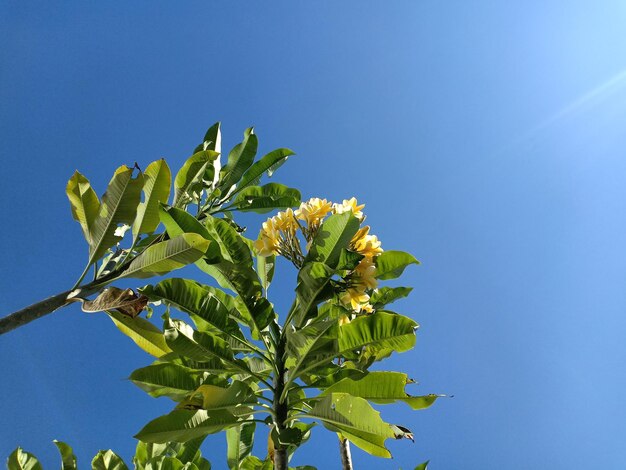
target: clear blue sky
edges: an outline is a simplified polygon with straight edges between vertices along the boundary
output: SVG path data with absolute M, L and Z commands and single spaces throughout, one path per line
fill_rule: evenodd
M 393 358 L 389 366 L 407 372 L 421 383 L 414 391 L 454 394 L 427 411 L 410 414 L 402 405 L 386 409 L 384 417 L 413 428 L 417 442 L 390 442 L 394 460 L 377 460 L 354 449 L 356 468 L 408 469 L 429 458 L 432 470 L 626 468 L 626 410 L 622 396 L 626 383 L 626 18 L 624 1 L 595 1 L 468 2 L 402 1 L 286 2 L 0 2 L 0 159 L 2 163 L 0 301 L 2 315 L 71 286 L 86 261 L 86 246 L 71 216 L 64 192 L 66 182 L 76 168 L 90 177 L 100 194 L 116 166 L 137 161 L 142 166 L 163 155 L 177 168 L 212 122 L 222 120 L 226 146 L 236 143 L 245 127 L 254 123 L 263 151 L 287 145 L 299 154 L 280 171 L 280 181 L 301 188 L 304 195 L 340 199 L 355 195 L 366 204 L 368 219 L 385 248 L 412 251 L 423 263 L 403 278 L 416 291 L 398 307 L 421 323 L 416 350 Z M 1 338 L 0 456 L 4 459 L 17 444 L 40 456 L 47 469 L 58 467 L 54 437 L 72 443 L 83 467 L 99 448 L 112 448 L 128 459 L 134 445 L 132 436 L 147 420 L 169 410 L 170 401 L 149 398 L 124 377 L 150 361 L 102 315 L 87 316 L 72 306 Z M 296 460 L 330 469 L 339 467 L 334 436 L 319 431 Z M 223 436 L 209 440 L 204 452 L 217 468 L 224 467 Z M 288 295 L 292 279 L 273 292 L 281 298 Z M 249 230 L 256 232 L 260 219 L 252 219 Z

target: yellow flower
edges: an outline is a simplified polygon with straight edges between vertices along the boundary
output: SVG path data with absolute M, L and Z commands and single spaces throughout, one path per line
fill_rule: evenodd
M 280 234 L 274 218 L 271 218 L 262 224 L 262 228 L 260 232 L 259 237 L 254 243 L 255 248 L 260 256 L 269 256 L 277 253 L 280 246 Z
M 361 313 L 369 314 L 373 313 L 374 310 L 372 305 L 368 303 L 364 305 L 362 305 L 361 309 Z
M 369 289 L 373 289 L 377 287 L 377 279 L 375 278 L 376 272 L 376 266 L 373 261 L 371 257 L 364 257 L 361 261 L 357 266 L 354 271 L 351 277 L 352 282 L 359 285 Z
M 332 209 L 332 204 L 325 199 L 315 198 L 311 198 L 308 202 L 303 202 L 295 212 L 295 217 L 306 222 L 309 227 L 315 227 L 319 225 L 321 221 Z
M 369 300 L 369 295 L 362 290 L 358 288 L 354 287 L 349 287 L 346 291 L 342 293 L 340 297 L 340 301 L 345 305 L 351 307 L 354 311 L 359 312 L 361 309 L 363 304 L 367 304 Z
M 356 198 L 352 197 L 351 199 L 347 200 L 343 200 L 342 204 L 333 204 L 333 210 L 335 214 L 341 214 L 347 212 L 352 212 L 354 216 L 358 218 L 359 220 L 363 220 L 364 216 L 362 210 L 365 206 L 365 204 L 358 205 Z
M 286 233 L 293 235 L 296 231 L 298 226 L 296 221 L 294 217 L 294 213 L 292 209 L 288 208 L 285 212 L 280 212 L 273 217 L 274 224 L 276 228 Z
M 341 315 L 338 320 L 339 326 L 342 326 L 351 322 L 351 320 L 350 316 L 346 315 Z
M 273 240 L 269 238 L 262 236 L 254 242 L 254 246 L 256 250 L 260 256 L 265 256 L 265 257 L 277 254 L 279 246 L 276 240 Z
M 381 243 L 375 235 L 369 235 L 370 226 L 366 226 L 359 229 L 351 241 L 351 246 L 353 250 L 367 257 L 374 257 L 383 252 L 381 245 Z

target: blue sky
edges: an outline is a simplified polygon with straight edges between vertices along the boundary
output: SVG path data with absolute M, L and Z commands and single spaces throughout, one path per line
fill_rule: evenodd
M 428 458 L 432 469 L 564 469 L 590 465 L 608 469 L 626 467 L 626 411 L 620 393 L 626 385 L 626 158 L 626 6 L 621 1 L 501 2 L 367 1 L 269 2 L 1 2 L 0 7 L 0 153 L 3 174 L 0 285 L 2 315 L 70 287 L 81 272 L 88 253 L 77 224 L 73 223 L 63 188 L 76 168 L 88 176 L 100 195 L 116 166 L 164 158 L 178 168 L 212 122 L 222 120 L 226 147 L 237 143 L 245 126 L 255 125 L 262 151 L 287 146 L 299 154 L 278 172 L 281 182 L 300 188 L 304 197 L 319 196 L 336 200 L 356 196 L 365 203 L 368 221 L 386 248 L 413 252 L 423 264 L 408 271 L 402 282 L 416 289 L 398 308 L 421 323 L 416 350 L 394 357 L 387 367 L 405 371 L 420 382 L 414 392 L 454 394 L 427 411 L 409 414 L 402 405 L 384 410 L 384 417 L 412 428 L 417 442 L 390 442 L 394 460 L 378 460 L 354 449 L 356 468 L 407 469 Z M 134 446 L 132 435 L 148 420 L 170 409 L 166 399 L 151 399 L 124 378 L 150 361 L 102 315 L 85 315 L 74 305 L 0 338 L 2 399 L 0 403 L 0 455 L 4 459 L 17 444 L 40 456 L 47 469 L 59 465 L 52 438 L 71 442 L 83 466 L 99 448 L 112 448 L 128 459 Z M 334 436 L 319 431 L 295 461 L 339 469 Z M 209 439 L 203 452 L 218 469 L 224 467 L 223 436 Z M 283 283 L 274 288 L 277 304 L 288 301 L 294 272 L 283 270 Z M 262 219 L 251 217 L 247 224 L 254 233 Z

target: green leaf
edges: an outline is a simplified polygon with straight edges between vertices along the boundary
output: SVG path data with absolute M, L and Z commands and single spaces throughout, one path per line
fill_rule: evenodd
M 120 331 L 129 337 L 142 349 L 146 352 L 156 357 L 160 357 L 172 351 L 166 344 L 163 334 L 158 328 L 148 321 L 140 317 L 131 318 L 116 311 L 107 311 L 108 315 Z
M 123 239 L 114 233 L 120 224 L 132 224 L 135 218 L 137 207 L 140 202 L 140 195 L 143 184 L 143 176 L 140 172 L 136 178 L 132 177 L 133 169 L 123 165 L 116 170 L 102 199 L 98 214 L 94 222 L 94 227 L 91 233 L 91 239 L 89 257 L 89 265 L 101 258 L 107 250 Z
M 174 207 L 169 207 L 161 203 L 159 213 L 160 221 L 163 223 L 170 238 L 173 238 L 184 233 L 195 233 L 202 236 L 203 238 L 210 239 L 207 229 L 193 216 L 184 210 Z
M 183 463 L 179 460 L 177 458 L 165 455 L 161 455 L 153 458 L 147 461 L 145 466 L 145 470 L 180 470 L 184 468 Z
M 238 193 L 229 209 L 235 209 L 243 212 L 250 211 L 261 213 L 266 213 L 272 210 L 281 209 L 298 206 L 301 201 L 301 195 L 299 191 L 281 184 L 275 183 L 270 183 L 263 186 L 249 186 Z
M 408 296 L 413 289 L 409 287 L 384 287 L 376 289 L 370 298 L 370 303 L 376 309 L 384 307 L 384 306 L 397 300 Z
M 359 317 L 352 321 L 339 327 L 337 336 L 333 343 L 318 351 L 311 357 L 306 358 L 305 365 L 299 373 L 303 374 L 320 366 L 337 356 L 344 356 L 354 351 L 360 351 L 365 348 L 369 348 L 373 352 L 384 350 L 403 352 L 412 348 L 415 343 L 415 330 L 418 326 L 416 322 L 401 315 L 376 312 L 370 315 Z
M 273 278 L 275 272 L 276 256 L 272 255 L 265 257 L 266 256 L 257 255 L 257 272 L 262 286 L 265 291 L 267 291 Z
M 249 455 L 242 460 L 238 469 L 241 470 L 273 470 L 273 465 L 271 460 L 262 460 L 254 455 Z
M 350 211 L 342 214 L 336 214 L 332 215 L 322 223 L 312 243 L 304 263 L 316 261 L 324 263 L 332 268 L 336 268 L 341 256 L 342 250 L 347 249 L 350 242 L 358 230 L 360 225 L 359 221 Z
M 230 469 L 240 469 L 241 461 L 251 454 L 253 446 L 256 423 L 252 421 L 248 421 L 226 430 L 227 450 L 227 463 Z
M 301 370 L 312 357 L 321 354 L 327 358 L 329 343 L 336 339 L 338 325 L 336 320 L 324 320 L 314 322 L 299 330 L 295 330 L 288 329 L 286 334 L 287 340 L 286 348 L 287 352 L 286 365 L 290 371 L 289 375 L 293 379 L 297 378 Z M 334 353 L 335 347 L 333 343 L 330 355 Z
M 196 261 L 196 265 L 204 272 L 211 276 L 224 288 L 229 289 L 240 296 L 235 305 L 241 316 L 241 320 L 251 327 L 254 339 L 258 339 L 260 331 L 264 329 L 275 316 L 272 306 L 262 295 L 262 288 L 257 274 L 252 267 L 252 260 L 249 247 L 244 239 L 225 221 L 221 219 L 209 218 L 206 228 L 191 216 L 183 211 L 177 210 L 165 209 L 161 212 L 162 220 L 170 236 L 182 233 L 183 228 L 193 232 L 200 233 L 215 242 L 210 245 L 206 256 Z
M 248 372 L 246 364 L 239 359 L 235 359 L 232 351 L 226 341 L 213 335 L 196 331 L 187 325 L 180 321 L 174 321 L 167 319 L 165 323 L 165 338 L 168 345 L 173 351 L 185 357 L 199 361 L 217 359 L 223 361 L 225 365 L 230 366 L 231 370 L 235 370 Z
M 179 449 L 176 456 L 183 464 L 192 463 L 198 468 L 208 467 L 210 470 L 210 463 L 205 459 L 201 457 L 200 447 L 206 438 L 204 436 L 179 444 Z
M 77 470 L 77 461 L 76 457 L 73 452 L 72 448 L 67 444 L 61 441 L 53 440 L 54 443 L 58 449 L 62 459 L 62 470 Z
M 220 171 L 220 183 L 219 187 L 222 191 L 226 195 L 231 190 L 232 186 L 238 183 L 246 170 L 252 165 L 258 146 L 258 140 L 256 136 L 253 132 L 253 128 L 248 128 L 244 133 L 244 137 L 243 141 L 235 146 L 228 155 L 228 160 L 226 166 Z
M 298 274 L 298 283 L 296 287 L 296 299 L 297 303 L 294 312 L 294 322 L 300 328 L 310 316 L 310 312 L 317 304 L 323 300 L 320 296 L 323 292 L 335 272 L 335 270 L 321 262 L 309 262 L 302 267 Z
M 248 408 L 244 405 L 251 405 L 257 402 L 255 395 L 248 385 L 241 381 L 235 380 L 230 384 L 223 386 L 208 384 L 200 385 L 196 390 L 191 393 L 188 399 L 181 403 L 182 407 L 189 405 L 196 405 L 206 410 L 214 410 L 227 409 L 236 414 L 241 415 L 234 410 L 243 406 L 247 412 Z
M 239 423 L 239 418 L 228 411 L 224 410 L 215 410 L 211 411 L 201 410 L 175 410 L 170 413 L 155 419 L 151 421 L 134 437 L 145 442 L 151 442 L 162 443 L 170 441 L 183 442 L 210 434 L 220 432 Z
M 427 461 L 423 463 L 416 466 L 414 470 L 427 470 L 429 462 L 430 461 Z
M 283 148 L 279 148 L 267 154 L 256 162 L 246 171 L 238 185 L 235 193 L 251 185 L 257 185 L 265 171 L 271 177 L 273 172 L 287 160 L 289 156 L 294 155 L 294 152 L 289 149 Z
M 134 383 L 149 394 L 154 397 L 166 396 L 176 401 L 182 400 L 203 383 L 207 377 L 208 373 L 172 363 L 167 362 L 154 364 L 133 371 L 129 378 Z
M 340 255 L 336 270 L 348 270 L 350 271 L 356 268 L 357 266 L 364 257 L 362 254 L 345 249 L 342 249 Z
M 212 150 L 202 150 L 192 155 L 183 165 L 177 174 L 174 182 L 175 190 L 173 206 L 183 208 L 188 204 L 198 197 L 204 186 L 204 181 L 207 175 L 207 170 L 212 167 L 212 163 L 219 157 L 219 153 Z
M 18 447 L 11 453 L 7 461 L 7 470 L 42 470 L 42 467 L 40 463 L 34 455 L 25 451 Z
M 391 454 L 384 446 L 384 440 L 395 437 L 390 426 L 381 419 L 379 413 L 372 408 L 366 400 L 343 393 L 336 393 L 325 397 L 316 403 L 314 407 L 305 416 L 318 419 L 327 427 L 332 430 L 341 432 L 343 436 L 362 449 L 371 454 L 380 457 L 391 458 Z
M 138 206 L 135 220 L 132 227 L 133 243 L 140 234 L 152 234 L 160 223 L 159 216 L 160 203 L 166 203 L 169 197 L 171 181 L 171 172 L 164 158 L 149 164 L 144 173 L 144 183 L 143 187 L 144 201 Z
M 209 239 L 215 241 L 220 247 L 222 258 L 239 266 L 249 267 L 251 271 L 253 263 L 250 249 L 239 233 L 225 220 L 209 216 L 205 221 L 205 225 L 210 237 Z
M 405 386 L 410 382 L 407 375 L 399 372 L 388 372 L 370 372 L 362 377 L 352 378 L 345 378 L 328 387 L 320 396 L 326 396 L 335 393 L 347 393 L 353 396 L 359 397 L 375 403 L 382 404 L 392 403 L 396 401 L 401 401 L 408 404 L 412 409 L 416 410 L 428 408 L 434 403 L 438 396 L 433 394 L 424 396 L 410 396 L 405 391 Z
M 128 470 L 128 468 L 121 458 L 111 450 L 105 450 L 107 451 L 100 450 L 93 459 L 91 464 L 92 466 L 92 470 Z
M 129 266 L 118 278 L 129 277 L 145 278 L 158 275 L 162 275 L 185 266 L 194 262 L 203 256 L 209 247 L 209 241 L 194 233 L 186 233 L 172 239 L 158 243 L 147 248 L 132 261 Z
M 171 278 L 162 281 L 153 286 L 147 286 L 142 289 L 142 294 L 146 296 L 152 301 L 161 301 L 191 315 L 200 330 L 211 332 L 215 334 L 225 331 L 231 334 L 239 332 L 238 326 L 230 317 L 230 309 L 235 307 L 225 305 L 215 293 L 216 289 L 191 280 L 176 278 Z
M 95 221 L 98 215 L 100 208 L 100 202 L 97 195 L 91 186 L 89 180 L 80 173 L 77 170 L 68 182 L 66 189 L 66 193 L 69 199 L 73 218 L 80 223 L 84 236 L 90 247 L 92 243 L 92 235 L 95 229 Z
M 206 149 L 221 153 L 221 122 L 216 122 L 206 132 L 203 140 L 206 145 Z
M 167 207 L 162 204 L 159 214 L 161 222 L 163 223 L 170 238 L 174 238 L 185 233 L 195 233 L 210 241 L 213 241 L 206 227 L 190 214 L 184 210 L 172 207 Z M 218 243 L 211 243 L 204 256 L 213 262 L 218 262 L 220 259 L 220 248 Z M 195 262 L 201 266 L 204 262 L 202 258 Z
M 403 352 L 413 348 L 415 341 L 415 334 L 418 324 L 411 319 L 401 315 L 378 312 L 373 314 L 359 317 L 349 323 L 339 327 L 338 347 L 341 352 L 359 349 L 366 346 L 378 348 L 390 348 L 397 352 Z
M 382 280 L 393 279 L 399 277 L 407 266 L 411 264 L 419 264 L 418 260 L 408 253 L 399 251 L 386 251 L 375 258 L 376 270 L 376 278 Z

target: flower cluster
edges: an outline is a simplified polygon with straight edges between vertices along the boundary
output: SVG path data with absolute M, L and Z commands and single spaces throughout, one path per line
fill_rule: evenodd
M 340 203 L 333 204 L 325 199 L 314 198 L 302 203 L 298 209 L 294 211 L 287 209 L 264 222 L 258 238 L 255 243 L 256 250 L 261 256 L 281 255 L 290 260 L 298 267 L 302 266 L 304 255 L 297 235 L 299 230 L 309 246 L 326 216 L 330 214 L 339 214 L 351 212 L 362 224 L 366 217 L 362 211 L 364 204 L 359 205 L 355 197 Z M 342 287 L 339 299 L 344 306 L 357 313 L 371 313 L 373 309 L 369 302 L 370 298 L 368 292 L 377 287 L 375 258 L 383 251 L 381 243 L 375 235 L 370 235 L 370 226 L 363 226 L 356 232 L 349 245 L 349 249 L 364 256 L 353 270 L 344 273 Z
M 264 222 L 258 238 L 254 244 L 256 250 L 261 256 L 282 255 L 293 262 L 300 267 L 304 258 L 297 235 L 297 230 L 299 226 L 292 209 L 288 209 L 282 212 Z

